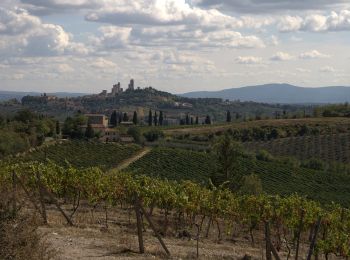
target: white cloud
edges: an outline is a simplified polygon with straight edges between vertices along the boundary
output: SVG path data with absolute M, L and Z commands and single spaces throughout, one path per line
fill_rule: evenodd
M 0 55 L 5 56 L 53 56 L 69 54 L 82 54 L 87 53 L 87 50 L 83 44 L 73 42 L 71 37 L 60 25 L 42 23 L 39 19 L 29 14 L 24 9 L 5 9 L 0 7 L 0 34 L 2 37 L 0 44 Z
M 236 62 L 239 64 L 260 64 L 262 63 L 262 59 L 261 57 L 249 56 L 243 56 L 245 57 L 240 56 L 236 58 Z
M 115 69 L 117 68 L 117 64 L 111 61 L 100 57 L 95 60 L 91 62 L 89 62 L 89 66 L 94 67 L 92 68 L 103 69 Z
M 289 53 L 283 52 L 277 52 L 277 53 L 273 55 L 270 59 L 274 61 L 286 61 L 294 59 L 294 56 L 290 55 Z
M 312 51 L 302 53 L 298 56 L 302 59 L 308 59 L 325 58 L 330 58 L 330 55 L 325 54 L 321 53 L 320 52 L 316 50 L 312 50 Z
M 91 38 L 91 43 L 101 51 L 108 49 L 118 49 L 122 48 L 127 49 L 133 48 L 136 46 L 147 47 L 172 47 L 180 49 L 191 49 L 212 48 L 263 48 L 265 45 L 263 41 L 258 37 L 253 35 L 245 36 L 238 32 L 232 31 L 225 31 L 221 30 L 205 32 L 200 29 L 190 30 L 185 26 L 159 27 L 134 28 L 130 27 L 104 26 L 99 29 L 100 35 Z
M 332 11 L 329 15 L 315 14 L 308 15 L 303 18 L 299 16 L 287 16 L 280 18 L 280 21 L 278 25 L 278 29 L 282 32 L 305 31 L 316 32 L 339 31 L 346 31 L 350 30 L 350 10 L 343 10 L 339 12 Z
M 311 70 L 303 68 L 296 68 L 296 71 L 302 73 L 311 73 Z
M 325 66 L 323 68 L 322 66 L 319 70 L 320 72 L 329 73 L 333 73 L 337 71 L 331 66 Z
M 325 0 L 280 0 L 276 1 L 266 0 L 226 0 L 191 0 L 194 4 L 209 8 L 212 7 L 216 7 L 226 11 L 230 10 L 234 12 L 257 13 L 288 12 L 292 10 L 318 10 L 327 9 L 333 7 L 344 6 L 348 6 L 349 3 L 348 0 L 331 0 L 333 1 Z

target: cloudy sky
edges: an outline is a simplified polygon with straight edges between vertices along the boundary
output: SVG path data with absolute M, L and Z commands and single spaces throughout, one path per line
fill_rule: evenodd
M 52 91 L 99 92 L 103 89 L 110 89 L 112 84 L 118 81 L 125 87 L 131 77 L 135 79 L 137 87 L 152 86 L 167 91 L 178 93 L 195 90 L 213 90 L 257 84 L 272 83 L 287 83 L 310 87 L 336 85 L 350 85 L 350 0 L 84 0 L 0 0 L 0 90 L 39 91 Z

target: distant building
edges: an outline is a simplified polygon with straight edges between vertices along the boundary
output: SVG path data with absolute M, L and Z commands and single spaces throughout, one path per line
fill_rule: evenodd
M 123 88 L 121 88 L 121 84 L 119 81 L 118 84 L 113 85 L 113 87 L 110 95 L 113 96 L 115 96 L 123 92 Z
M 106 143 L 111 142 L 118 142 L 120 140 L 120 136 L 117 130 L 115 129 L 109 128 L 107 128 L 102 132 L 103 136 L 101 136 L 99 140 Z
M 134 91 L 135 87 L 134 86 L 134 79 L 131 79 L 129 85 L 128 86 L 128 90 Z
M 88 124 L 91 124 L 93 128 L 107 128 L 108 126 L 108 117 L 102 114 L 85 114 L 85 115 L 88 119 Z
M 105 97 L 107 96 L 107 90 L 103 90 L 99 95 Z
M 135 141 L 133 137 L 128 135 L 120 135 L 119 139 L 121 143 L 133 143 Z

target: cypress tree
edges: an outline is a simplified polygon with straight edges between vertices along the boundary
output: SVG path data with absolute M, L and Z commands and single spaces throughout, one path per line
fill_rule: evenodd
M 126 112 L 125 112 L 123 116 L 123 122 L 128 122 L 129 120 L 129 118 Z
M 188 112 L 186 115 L 186 125 L 189 125 L 190 124 L 190 120 Z
M 110 119 L 110 124 L 114 127 L 116 127 L 118 123 L 118 116 L 116 111 L 113 111 L 113 112 Z
M 199 118 L 200 117 L 196 116 L 195 124 L 198 125 L 199 123 Z
M 60 123 L 57 119 L 56 124 L 56 135 L 60 135 L 61 132 Z
M 158 116 L 156 111 L 155 110 L 153 121 L 154 119 L 154 125 L 157 126 L 158 124 Z
M 134 125 L 137 125 L 138 123 L 138 118 L 137 113 L 135 110 L 133 116 L 133 121 Z
M 193 117 L 191 117 L 190 120 L 191 125 L 195 124 L 194 123 Z
M 92 124 L 88 124 L 86 129 L 85 132 L 85 137 L 89 139 L 93 138 L 94 136 L 94 131 L 91 125 Z
M 162 126 L 163 124 L 163 119 L 164 121 L 163 115 L 163 111 L 160 111 L 159 120 L 159 125 Z
M 209 115 L 207 115 L 205 120 L 205 124 L 209 124 L 207 125 L 211 124 L 211 119 Z
M 149 126 L 152 126 L 152 112 L 150 108 L 149 113 L 148 122 Z
M 226 122 L 228 122 L 228 123 L 232 121 L 231 114 L 229 110 L 227 111 Z
M 119 125 L 123 120 L 123 117 L 122 113 L 118 113 L 118 121 Z

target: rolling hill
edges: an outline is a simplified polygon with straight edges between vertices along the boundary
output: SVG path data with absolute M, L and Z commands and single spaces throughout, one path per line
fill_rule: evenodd
M 232 100 L 250 101 L 268 103 L 300 104 L 313 103 L 313 104 L 330 103 L 341 103 L 350 101 L 350 87 L 339 86 L 315 88 L 306 88 L 285 84 L 268 84 L 264 85 L 261 85 L 227 89 L 219 91 L 207 91 L 191 92 L 183 94 L 182 96 L 194 98 L 220 98 Z
M 8 91 L 4 91 L 0 90 L 0 101 L 8 100 L 13 99 L 21 100 L 23 97 L 28 95 L 33 96 L 39 96 L 42 94 L 38 92 L 24 92 Z M 53 95 L 59 97 L 74 97 L 83 96 L 87 94 L 79 93 L 74 93 L 62 92 L 59 92 L 55 93 L 48 93 L 48 95 Z

